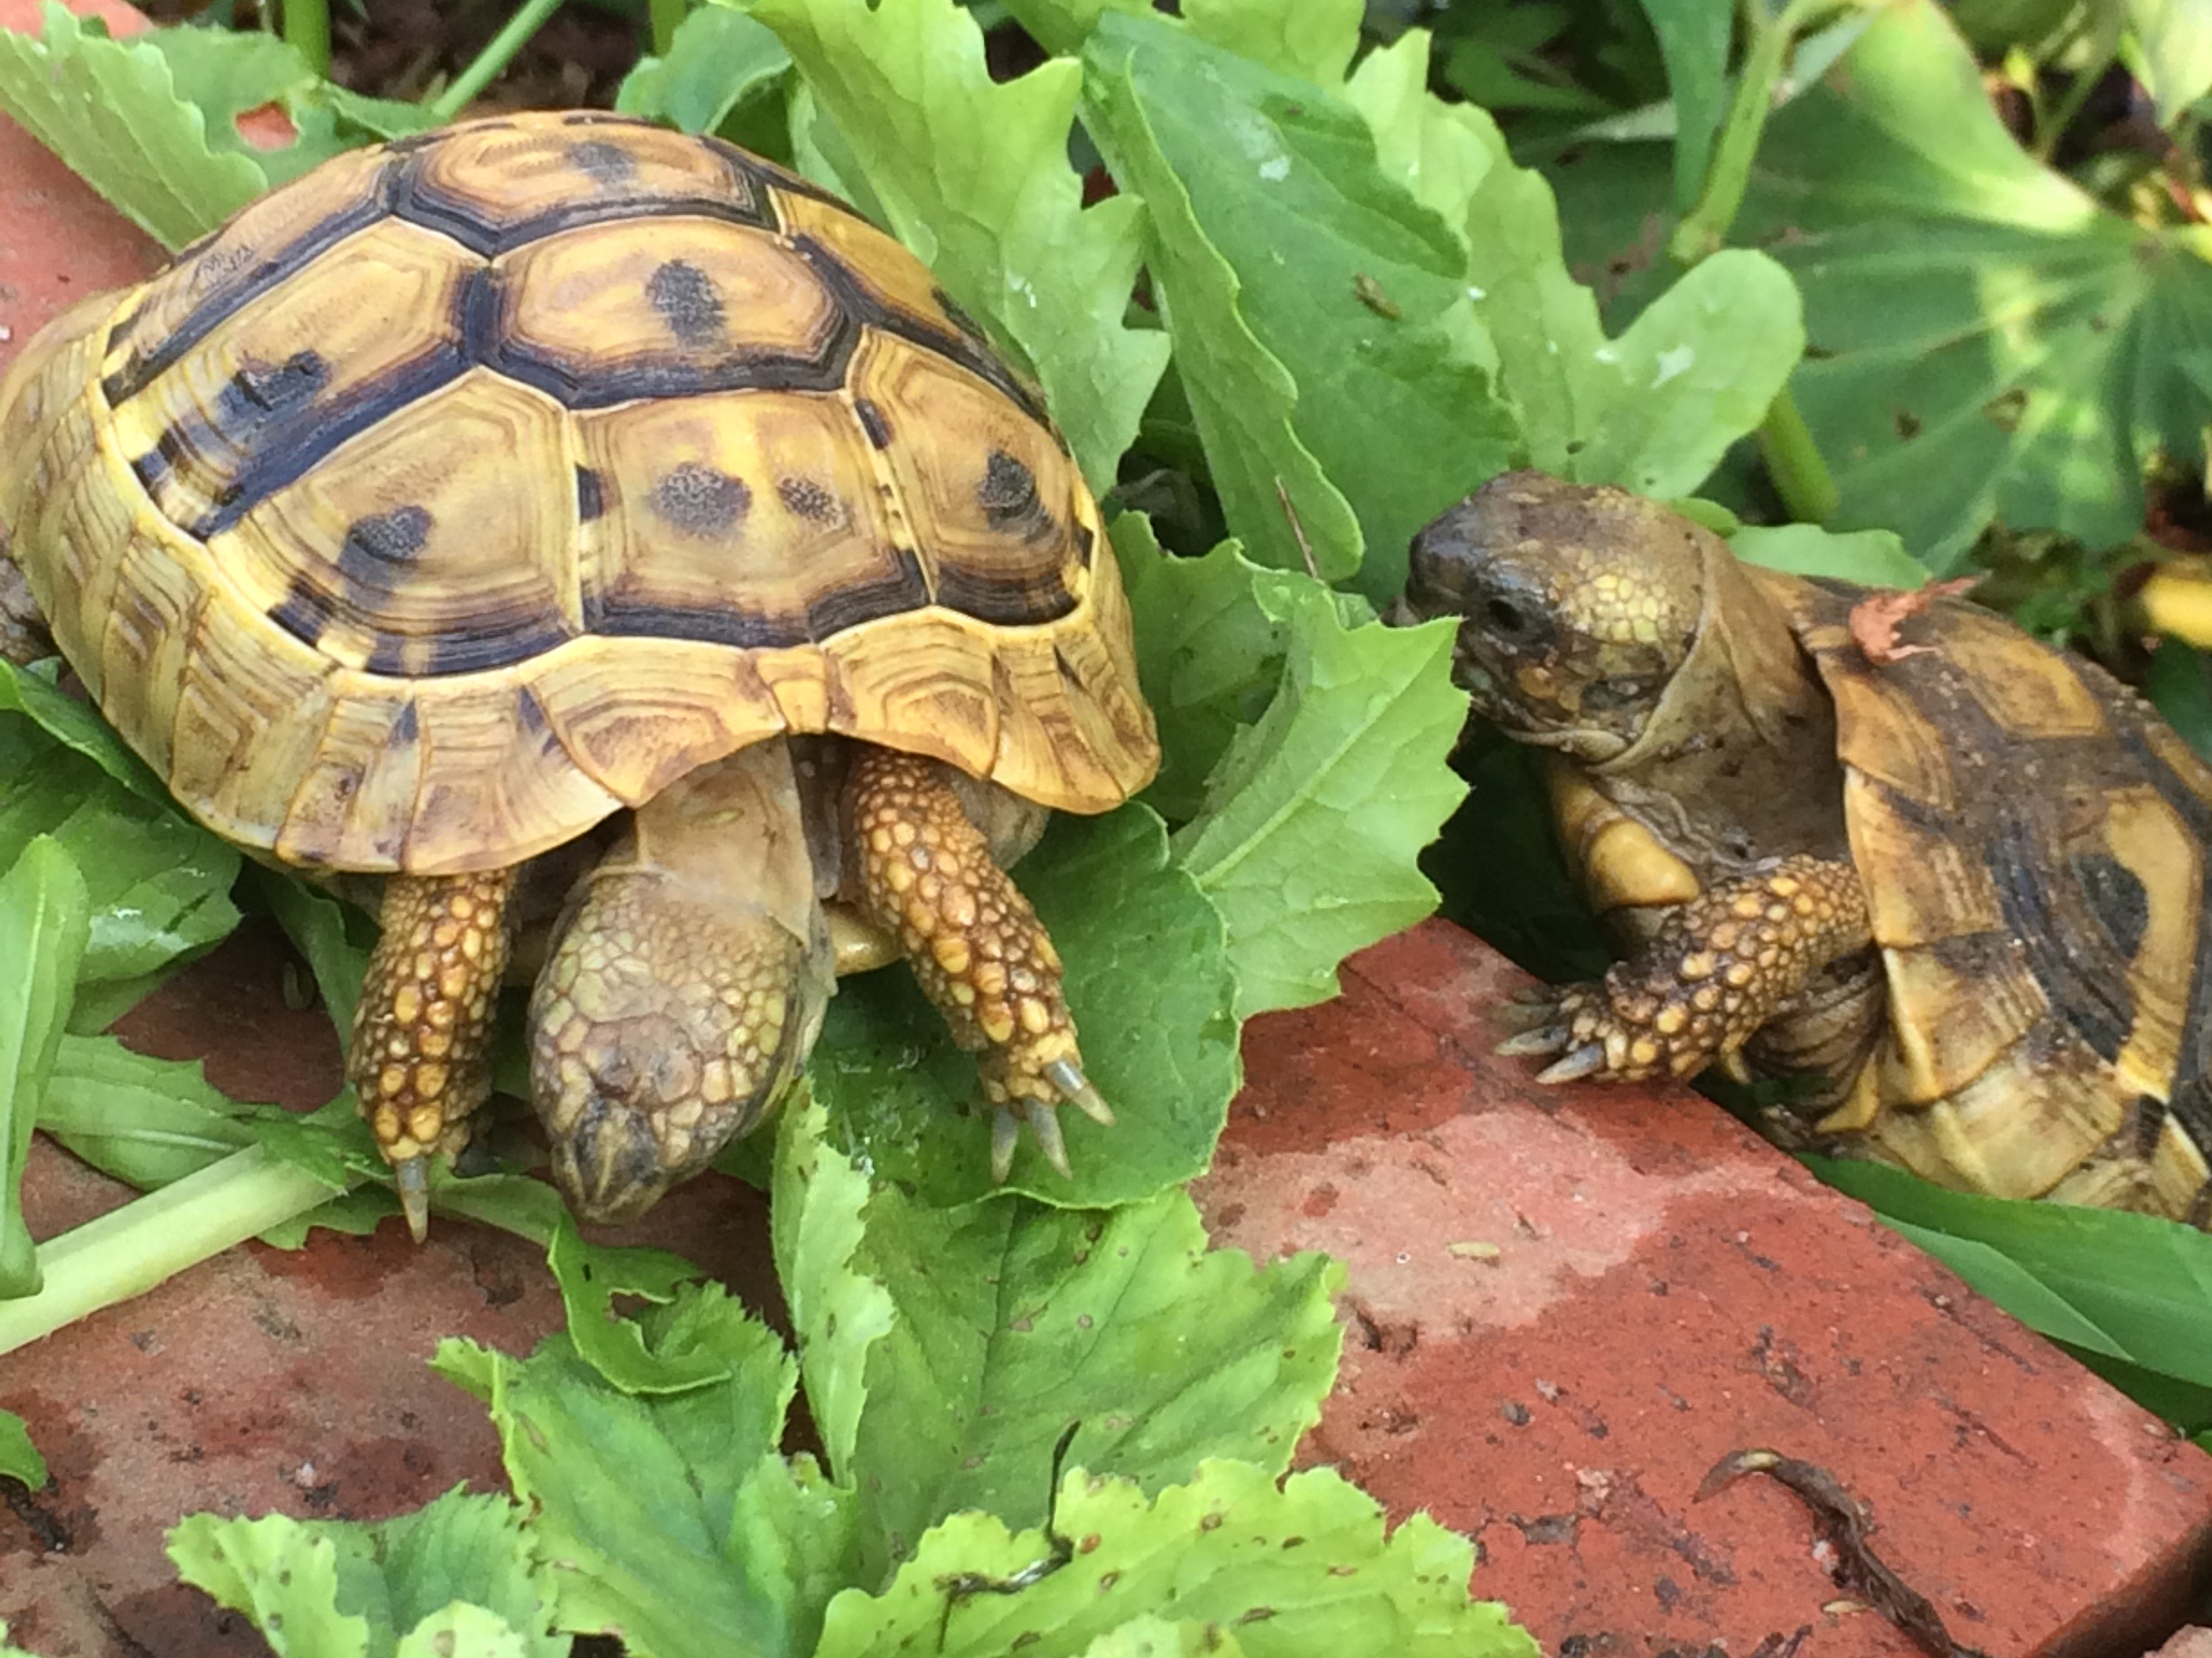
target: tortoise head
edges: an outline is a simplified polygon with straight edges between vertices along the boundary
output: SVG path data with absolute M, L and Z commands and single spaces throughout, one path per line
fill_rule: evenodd
M 1502 474 L 1429 525 L 1412 541 L 1406 606 L 1420 620 L 1448 614 L 1459 618 L 1452 673 L 1482 714 L 1515 736 L 1598 763 L 1634 745 L 1692 651 L 1704 609 L 1707 569 L 1704 532 L 1663 507 L 1618 489 L 1570 484 L 1537 472 Z

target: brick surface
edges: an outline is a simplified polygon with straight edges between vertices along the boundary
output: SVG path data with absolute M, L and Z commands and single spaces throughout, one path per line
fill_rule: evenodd
M 2212 1461 L 1704 1101 L 1680 1089 L 1537 1088 L 1523 1065 L 1494 1057 L 1488 1009 L 1523 979 L 1467 933 L 1435 922 L 1355 958 L 1336 1003 L 1254 1021 L 1245 1035 L 1248 1082 L 1201 1199 L 1217 1239 L 1261 1256 L 1322 1247 L 1349 1262 L 1345 1367 L 1304 1459 L 1337 1464 L 1400 1514 L 1421 1507 L 1480 1540 L 1479 1592 L 1506 1600 L 1551 1651 L 1571 1654 L 1696 1653 L 1718 1639 L 1735 1653 L 1809 1625 L 1805 1658 L 1900 1658 L 1915 1650 L 1876 1616 L 1823 1610 L 1838 1594 L 1815 1559 L 1808 1513 L 1779 1485 L 1752 1477 L 1699 1504 L 1692 1495 L 1712 1464 L 1735 1449 L 1761 1446 L 1828 1466 L 1871 1512 L 1877 1551 L 1938 1605 L 1958 1640 L 1992 1653 L 2139 1654 L 2182 1620 L 2212 1559 Z

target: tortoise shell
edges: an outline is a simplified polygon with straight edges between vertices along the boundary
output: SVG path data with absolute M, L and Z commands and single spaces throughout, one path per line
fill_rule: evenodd
M 1940 597 L 1904 625 L 1905 653 L 1870 663 L 1848 625 L 1865 590 L 1752 569 L 1755 580 L 1785 611 L 1834 703 L 1848 833 L 1886 970 L 1889 1028 L 1875 1062 L 1879 1101 L 1915 1109 L 1885 1111 L 1872 1132 L 1889 1155 L 1947 1184 L 2090 1203 L 2118 1201 L 2099 1186 L 2145 1166 L 2167 1213 L 2187 1213 L 2206 1189 L 2212 1130 L 2212 900 L 2205 873 L 2212 836 L 2212 770 L 2142 700 L 2086 660 L 2046 649 L 2012 623 L 1973 604 Z
M 917 259 L 831 196 L 733 145 L 593 112 L 497 117 L 342 155 L 257 201 L 143 286 L 78 308 L 35 341 L 0 390 L 0 513 L 56 642 L 114 725 L 195 816 L 230 839 L 300 865 L 435 875 L 506 866 L 565 840 L 694 768 L 775 733 L 836 733 L 942 759 L 1051 809 L 1106 810 L 1148 779 L 1158 762 L 1153 724 L 1139 691 L 1125 598 L 1094 501 L 1032 388 L 1008 370 Z

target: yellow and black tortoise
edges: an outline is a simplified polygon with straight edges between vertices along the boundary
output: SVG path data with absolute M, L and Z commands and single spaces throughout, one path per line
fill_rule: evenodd
M 1711 531 L 1628 492 L 1523 473 L 1499 477 L 1424 529 L 1413 544 L 1407 604 L 1416 614 L 1460 616 L 1454 675 L 1504 732 L 1547 750 L 1554 813 L 1567 855 L 1626 952 L 1603 980 L 1541 994 L 1513 1011 L 1523 1029 L 1503 1051 L 1556 1057 L 1543 1079 L 1692 1074 L 1710 1065 L 1813 1080 L 1771 1122 L 1784 1142 L 1871 1156 L 1956 1189 L 2121 1207 L 2212 1222 L 2212 972 L 2206 964 L 2212 772 L 2151 708 L 2092 664 L 2048 649 L 1987 609 L 1941 596 L 1904 623 L 1901 647 L 1870 660 L 1851 626 L 1867 590 L 1741 565 Z
M 1157 769 L 1156 731 L 1138 686 L 1126 602 L 1095 504 L 1033 389 L 1008 370 L 919 261 L 837 200 L 736 147 L 594 112 L 492 117 L 342 155 L 257 201 L 140 287 L 81 304 L 33 340 L 0 390 L 0 647 L 25 658 L 52 638 L 110 721 L 200 821 L 239 844 L 312 871 L 386 873 L 381 928 L 350 1043 L 349 1073 L 420 1235 L 427 1157 L 458 1149 L 489 1087 L 488 1025 L 514 932 L 518 869 L 629 808 L 634 814 L 571 894 L 530 1003 L 532 1089 L 569 1202 L 596 1219 L 633 1214 L 762 1116 L 806 1058 L 838 971 L 903 956 L 980 1068 L 1002 1176 L 1023 1116 L 1063 1169 L 1057 1102 L 1111 1119 L 1083 1072 L 1052 943 L 1002 867 L 1032 844 L 1048 809 L 1098 813 L 1120 802 Z

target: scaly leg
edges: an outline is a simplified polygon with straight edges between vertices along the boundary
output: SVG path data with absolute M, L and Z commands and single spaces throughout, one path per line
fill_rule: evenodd
M 0 528 L 0 658 L 22 666 L 54 653 L 54 646 L 20 567 L 9 557 L 5 528 Z
M 1023 1118 L 1028 1122 L 1046 1159 L 1064 1176 L 1070 1170 L 1055 1108 L 1070 1101 L 1100 1123 L 1111 1124 L 1113 1115 L 1083 1071 L 1074 1026 L 1062 990 L 1063 964 L 1029 903 L 993 857 L 985 838 L 967 816 L 938 763 L 872 746 L 856 756 L 848 782 L 848 815 L 858 872 L 856 902 L 867 920 L 897 940 L 926 996 L 940 1009 L 960 1046 L 977 1053 L 985 1094 L 994 1109 L 993 1178 L 1005 1178 Z
M 511 942 L 508 906 L 518 871 L 511 868 L 451 876 L 392 876 L 385 890 L 380 911 L 381 933 L 366 970 L 349 1049 L 348 1074 L 382 1154 L 391 1163 L 410 1231 L 419 1242 L 427 1233 L 427 1158 L 458 1152 L 469 1138 L 468 1120 L 491 1092 L 491 1026 Z
M 1865 894 L 1854 868 L 1842 861 L 1797 855 L 1752 875 L 1719 883 L 1676 908 L 1645 948 L 1610 970 L 1603 980 L 1544 990 L 1514 1005 L 1509 1016 L 1525 1028 L 1499 1045 L 1501 1054 L 1560 1056 L 1537 1080 L 1550 1084 L 1586 1077 L 1629 1081 L 1663 1073 L 1690 1077 L 1717 1061 L 1729 1059 L 1826 964 L 1866 946 L 1871 937 Z

